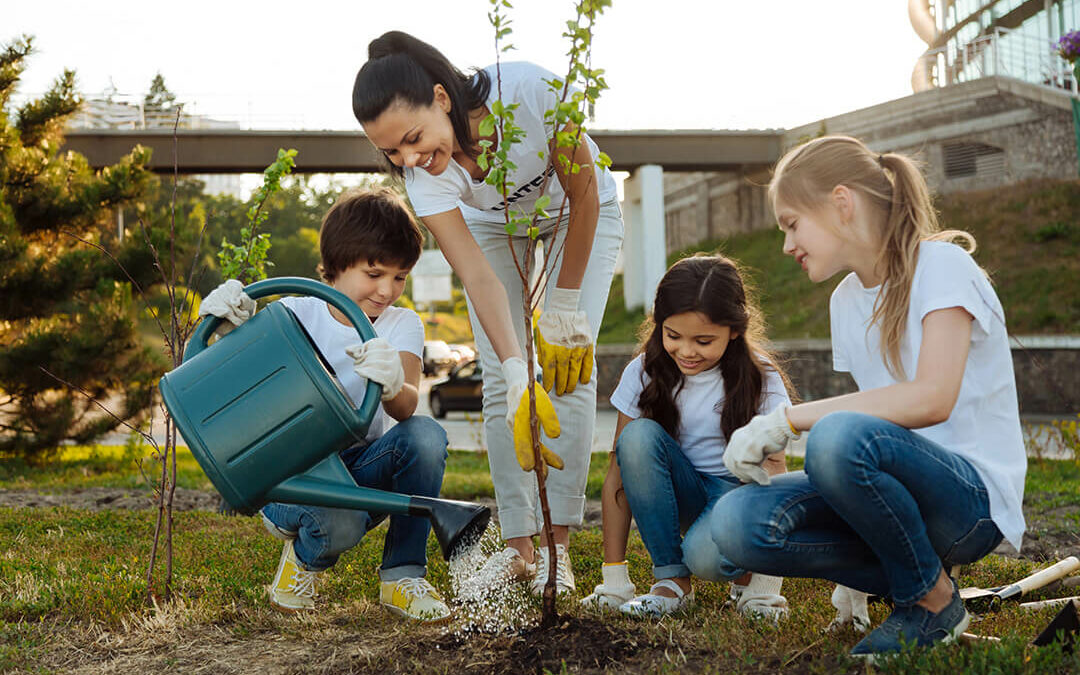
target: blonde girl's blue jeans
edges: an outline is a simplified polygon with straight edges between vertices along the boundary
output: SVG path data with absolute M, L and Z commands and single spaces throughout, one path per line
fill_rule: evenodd
M 483 423 L 502 536 L 508 538 L 533 535 L 539 532 L 542 521 L 535 478 L 532 473 L 522 471 L 515 455 L 511 433 L 506 421 L 506 384 L 502 377 L 501 364 L 480 324 L 470 298 L 469 305 L 470 319 L 483 375 Z M 582 521 L 585 502 L 585 489 L 593 440 L 596 414 L 596 365 L 589 384 L 578 384 L 574 392 L 551 398 L 561 426 L 561 435 L 556 439 L 544 439 L 544 444 L 564 459 L 564 469 L 549 471 L 546 483 L 552 521 L 554 525 L 579 525 Z M 586 313 L 594 340 L 598 334 L 623 238 L 623 222 L 618 202 L 612 201 L 601 205 L 592 249 L 582 282 L 579 308 Z M 501 224 L 469 222 L 469 229 L 508 295 L 512 321 L 523 355 L 525 346 L 522 294 L 523 286 L 509 246 L 514 246 L 519 261 L 523 259 L 527 238 L 523 231 L 509 238 Z M 555 218 L 541 221 L 539 237 L 549 254 L 561 250 L 567 230 L 567 215 L 556 231 Z M 548 280 L 546 291 L 554 289 L 563 258 L 560 254 L 558 263 Z
M 989 500 L 983 481 L 968 461 L 912 431 L 874 416 L 840 411 L 822 418 L 809 432 L 804 470 L 772 478 L 771 486 L 751 485 L 722 497 L 707 515 L 711 542 L 699 542 L 702 574 L 718 574 L 717 560 L 754 571 L 786 577 L 824 578 L 875 595 L 891 597 L 898 606 L 910 606 L 926 595 L 935 584 L 943 566 L 973 563 L 994 550 L 1003 537 L 990 517 Z

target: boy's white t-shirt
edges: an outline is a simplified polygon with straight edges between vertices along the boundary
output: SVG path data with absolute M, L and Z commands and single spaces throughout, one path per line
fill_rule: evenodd
M 551 198 L 548 213 L 556 214 L 565 194 L 553 168 L 548 169 L 549 128 L 545 126 L 544 111 L 556 108 L 558 97 L 545 82 L 556 77 L 553 73 L 528 62 L 501 63 L 502 101 L 520 104 L 514 111 L 514 122 L 526 132 L 523 141 L 512 146 L 507 158 L 518 167 L 507 178 L 515 184 L 508 199 L 513 209 L 520 209 L 530 216 L 547 172 L 548 178 L 544 193 Z M 502 195 L 495 187 L 476 180 L 451 157 L 447 167 L 440 175 L 435 176 L 422 169 L 405 167 L 404 172 L 407 192 L 416 214 L 421 217 L 442 213 L 460 208 L 467 222 L 477 221 L 502 224 L 504 220 Z M 596 170 L 599 203 L 604 204 L 615 199 L 617 195 L 614 179 L 607 167 Z M 495 65 L 483 69 L 491 77 L 491 88 L 486 102 L 489 111 L 499 95 Z M 582 138 L 594 159 L 599 151 L 594 141 L 586 135 Z
M 726 439 L 721 429 L 721 413 L 725 398 L 724 381 L 719 366 L 692 376 L 683 376 L 684 384 L 675 396 L 675 404 L 679 412 L 678 442 L 685 456 L 699 472 L 716 476 L 731 477 L 732 475 L 724 465 L 723 456 L 726 446 Z M 619 411 L 633 419 L 639 418 L 643 415 L 639 405 L 640 395 L 651 379 L 643 368 L 644 355 L 639 355 L 625 367 L 617 387 L 610 398 L 611 404 Z M 782 380 L 776 371 L 767 368 L 758 414 L 768 413 L 783 403 L 790 401 Z
M 279 300 L 293 312 L 309 334 L 329 364 L 357 409 L 362 404 L 368 381 L 355 373 L 352 358 L 344 351 L 348 347 L 363 342 L 355 328 L 341 323 L 332 316 L 328 304 L 323 300 L 308 296 L 289 296 Z M 407 308 L 389 306 L 372 323 L 377 336 L 387 340 L 397 351 L 412 353 L 421 359 L 424 339 L 424 327 L 421 319 L 414 311 Z M 369 443 L 381 437 L 392 425 L 392 420 L 380 404 L 369 427 L 365 440 Z
M 1025 523 L 1021 507 L 1027 463 L 1019 417 L 1013 362 L 1002 307 L 991 285 L 970 255 L 959 246 L 945 242 L 922 241 L 912 284 L 908 317 L 900 355 L 906 377 L 910 380 L 916 372 L 925 315 L 936 310 L 961 307 L 973 317 L 971 340 L 959 395 L 949 418 L 945 422 L 913 431 L 965 458 L 973 465 L 987 487 L 992 518 L 1006 539 L 1019 551 Z M 834 370 L 851 372 L 860 391 L 888 386 L 899 382 L 888 371 L 881 355 L 879 325 L 867 329 L 880 286 L 866 289 L 852 272 L 837 287 L 829 301 Z

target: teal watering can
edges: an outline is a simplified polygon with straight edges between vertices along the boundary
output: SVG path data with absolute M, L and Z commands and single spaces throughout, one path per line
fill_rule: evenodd
M 481 536 L 490 518 L 490 508 L 470 503 L 406 495 L 357 486 L 337 453 L 362 441 L 380 405 L 381 386 L 369 380 L 361 407 L 357 409 L 300 322 L 284 304 L 272 303 L 210 346 L 209 339 L 223 319 L 208 316 L 194 331 L 181 365 L 161 378 L 159 386 L 165 404 L 196 460 L 230 507 L 250 516 L 272 501 L 429 518 L 443 552 L 448 559 Z M 255 282 L 244 289 L 252 299 L 287 293 L 310 295 L 330 303 L 348 318 L 364 341 L 376 337 L 369 320 L 347 296 L 328 285 L 304 278 L 284 277 Z

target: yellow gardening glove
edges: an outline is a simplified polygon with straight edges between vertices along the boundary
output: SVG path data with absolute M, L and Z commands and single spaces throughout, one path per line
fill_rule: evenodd
M 580 290 L 556 288 L 551 293 L 544 312 L 536 323 L 536 340 L 538 356 L 542 370 L 544 389 L 550 392 L 553 386 L 557 395 L 572 393 L 579 382 L 584 384 L 590 381 L 593 368 L 593 343 L 590 327 L 585 312 L 577 310 Z
M 532 471 L 535 467 L 535 459 L 533 451 L 529 407 L 528 376 L 524 361 L 516 357 L 505 360 L 502 365 L 504 377 L 507 383 L 508 421 L 513 434 L 515 452 L 520 465 L 524 471 Z M 536 407 L 541 429 L 550 438 L 557 438 L 561 432 L 561 427 L 550 399 L 542 388 L 536 388 Z M 561 470 L 564 465 L 562 458 L 541 443 L 540 450 L 544 465 L 541 470 L 546 474 L 547 465 Z

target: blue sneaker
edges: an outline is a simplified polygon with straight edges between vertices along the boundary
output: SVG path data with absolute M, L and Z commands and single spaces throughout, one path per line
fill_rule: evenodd
M 898 653 L 905 645 L 922 647 L 951 642 L 961 635 L 968 626 L 970 619 L 954 583 L 952 601 L 936 615 L 918 605 L 896 608 L 883 623 L 855 645 L 850 654 L 873 661 L 875 657 Z

